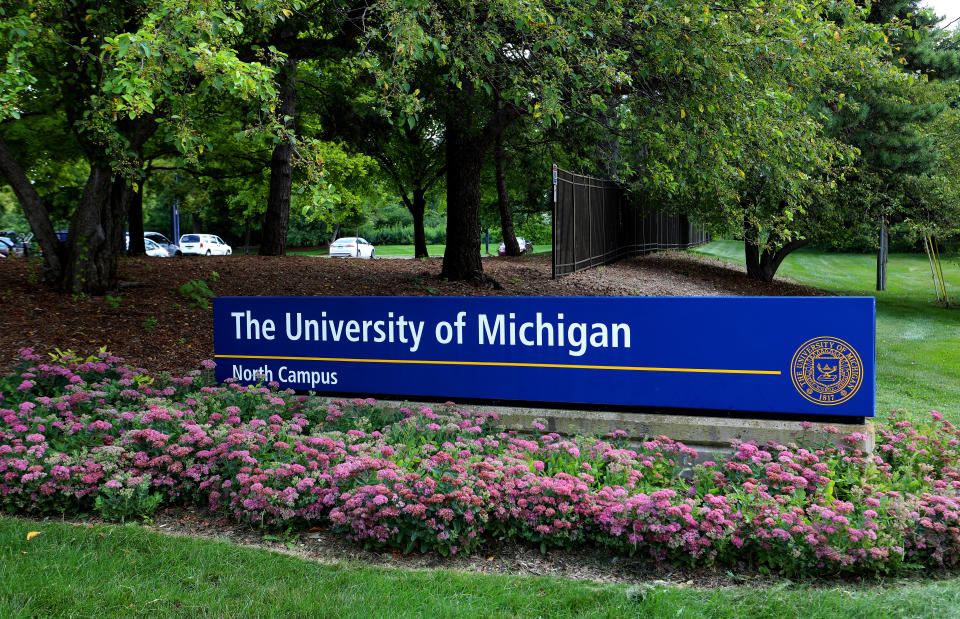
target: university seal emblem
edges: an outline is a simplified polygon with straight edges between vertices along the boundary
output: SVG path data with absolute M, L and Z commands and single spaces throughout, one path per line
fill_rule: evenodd
M 802 396 L 813 403 L 828 406 L 843 403 L 855 395 L 861 385 L 863 376 L 863 364 L 857 352 L 846 342 L 837 338 L 827 337 L 817 337 L 806 342 L 797 350 L 792 360 L 790 368 L 793 385 Z

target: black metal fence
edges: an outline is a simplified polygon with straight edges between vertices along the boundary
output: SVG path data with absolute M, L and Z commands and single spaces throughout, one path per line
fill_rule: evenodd
M 628 257 L 662 250 L 691 248 L 709 242 L 709 235 L 692 223 L 683 214 L 670 214 L 656 209 L 628 203 L 620 186 L 615 182 L 576 174 L 554 167 L 553 256 L 553 278 Z

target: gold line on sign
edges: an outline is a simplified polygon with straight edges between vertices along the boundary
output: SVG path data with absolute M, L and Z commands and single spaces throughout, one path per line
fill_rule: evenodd
M 697 373 L 738 374 L 765 375 L 780 375 L 782 371 L 768 370 L 752 370 L 697 368 L 681 368 L 624 366 L 561 364 L 496 362 L 468 361 L 461 361 L 381 359 L 339 358 L 315 357 L 267 356 L 255 355 L 220 355 L 214 354 L 214 358 L 270 360 L 324 361 L 329 362 L 360 363 L 403 364 L 484 366 L 578 369 L 666 372 Z

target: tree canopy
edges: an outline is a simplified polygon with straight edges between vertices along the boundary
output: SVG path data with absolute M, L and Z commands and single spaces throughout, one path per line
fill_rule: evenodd
M 488 285 L 479 256 L 483 197 L 496 194 L 505 242 L 513 235 L 509 193 L 536 204 L 533 175 L 510 173 L 509 156 L 548 178 L 549 158 L 622 181 L 642 200 L 685 212 L 715 233 L 745 239 L 749 274 L 769 280 L 786 254 L 808 241 L 842 242 L 854 232 L 892 223 L 949 233 L 956 231 L 956 140 L 960 55 L 957 32 L 938 29 L 935 16 L 918 8 L 919 0 L 689 2 L 604 0 L 531 2 L 453 0 L 329 2 L 169 2 L 0 1 L 0 173 L 16 197 L 43 251 L 47 279 L 67 291 L 101 293 L 111 286 L 126 224 L 142 226 L 143 187 L 157 177 L 180 185 L 149 193 L 150 200 L 175 199 L 199 217 L 228 217 L 259 229 L 262 253 L 284 253 L 289 213 L 332 227 L 360 222 L 375 193 L 388 187 L 413 215 L 418 256 L 427 254 L 422 219 L 429 191 L 445 192 L 447 242 L 441 276 Z M 67 244 L 58 244 L 52 222 L 70 220 Z

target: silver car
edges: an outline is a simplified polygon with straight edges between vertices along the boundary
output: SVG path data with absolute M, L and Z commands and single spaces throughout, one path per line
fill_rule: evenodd
M 167 251 L 170 256 L 176 256 L 183 255 L 178 245 L 169 240 L 166 236 L 158 232 L 148 231 L 144 233 L 144 238 L 152 241 Z
M 33 234 L 29 233 L 25 234 L 12 231 L 0 232 L 0 257 L 12 257 L 29 255 L 29 251 Z

